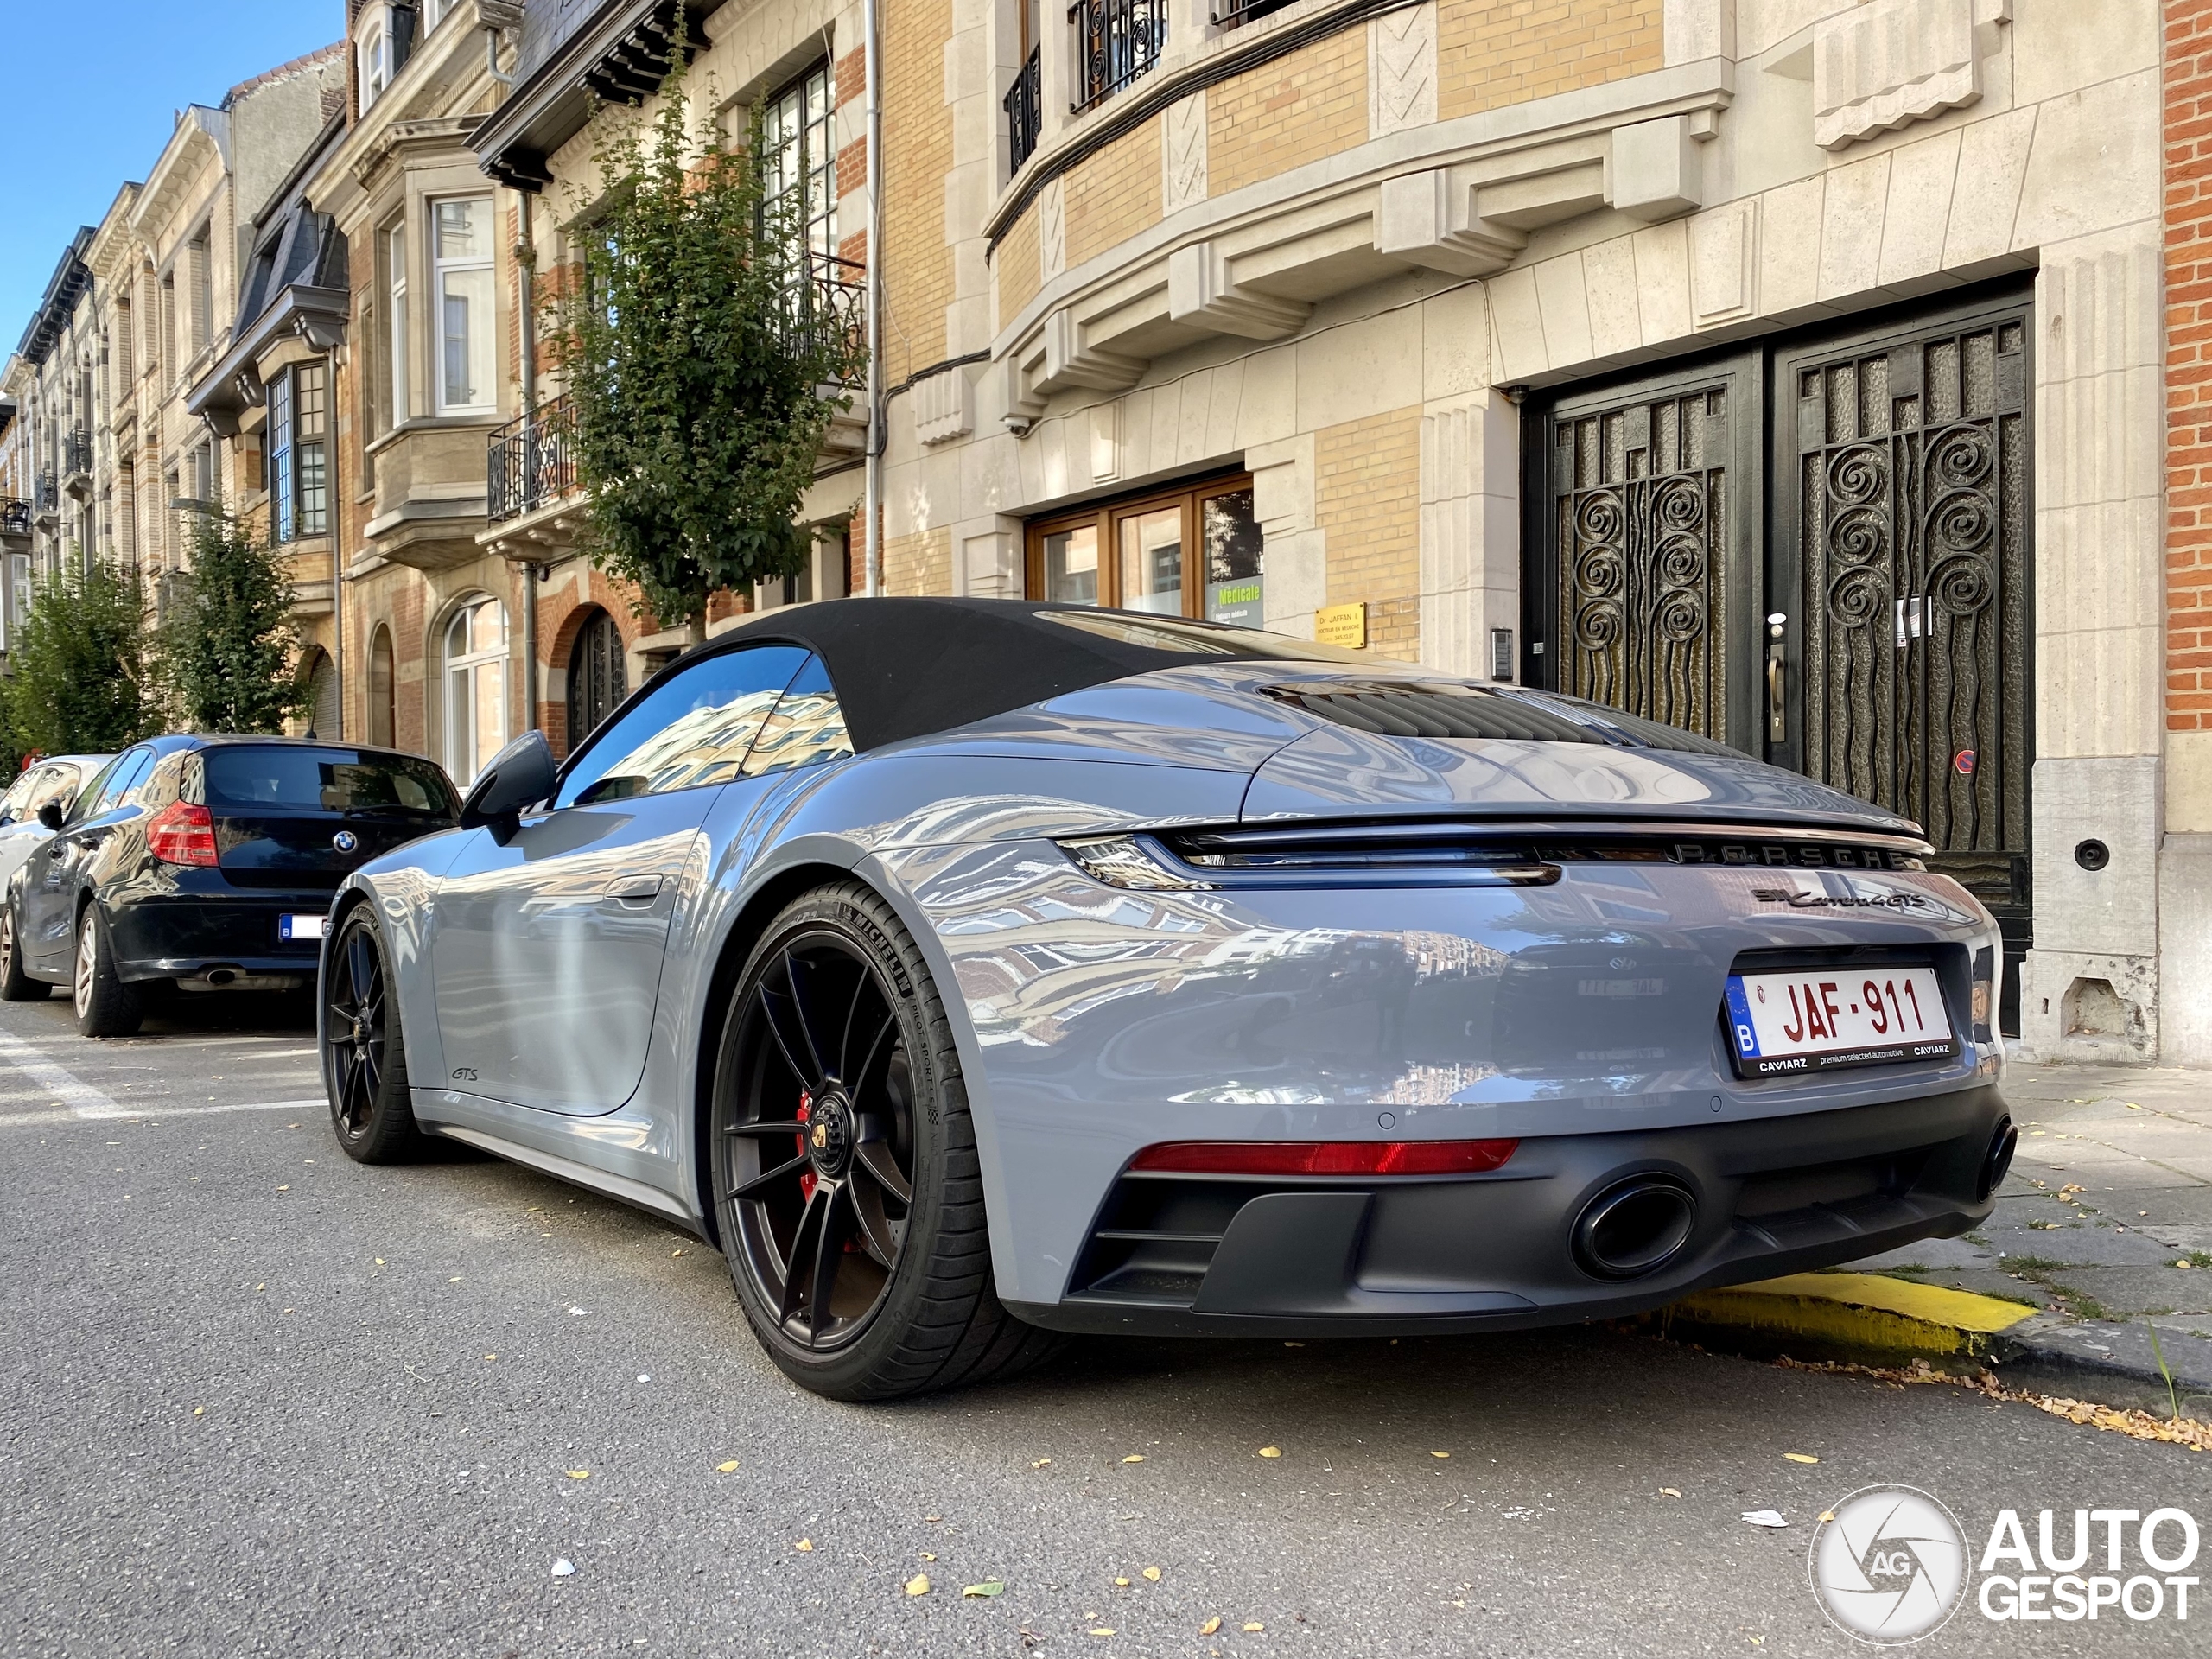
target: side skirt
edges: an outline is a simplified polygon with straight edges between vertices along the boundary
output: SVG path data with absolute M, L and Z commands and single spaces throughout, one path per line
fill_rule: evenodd
M 645 1183 L 599 1169 L 476 1128 L 446 1122 L 423 1122 L 420 1126 L 424 1133 L 452 1139 L 600 1194 L 622 1201 L 675 1224 L 693 1236 L 705 1238 L 704 1230 L 674 1197 Z

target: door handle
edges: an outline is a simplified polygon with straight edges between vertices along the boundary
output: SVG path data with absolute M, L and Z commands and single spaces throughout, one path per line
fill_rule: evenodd
M 1783 640 L 1787 613 L 1776 613 L 1767 616 L 1770 636 L 1766 669 L 1769 699 L 1769 741 L 1780 743 L 1787 740 L 1786 647 Z
M 628 906 L 639 906 L 650 904 L 659 894 L 664 878 L 658 873 L 620 877 L 609 882 L 604 895 Z

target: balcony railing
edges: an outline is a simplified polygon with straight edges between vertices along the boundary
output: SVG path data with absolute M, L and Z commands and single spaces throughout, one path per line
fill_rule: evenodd
M 64 435 L 61 446 L 61 475 L 67 479 L 92 473 L 93 450 L 90 434 L 83 429 L 77 429 Z
M 18 498 L 0 499 L 0 534 L 27 536 L 31 529 L 32 505 L 29 500 Z
M 564 396 L 499 429 L 491 437 L 487 455 L 487 517 L 493 524 L 520 517 L 560 499 L 575 488 L 575 411 L 570 399 Z
M 50 470 L 39 473 L 34 485 L 35 512 L 38 513 L 49 513 L 58 511 L 60 498 L 59 484 L 56 474 Z
M 810 249 L 804 257 L 802 277 L 793 284 L 791 299 L 792 313 L 791 342 L 794 349 L 812 349 L 832 343 L 841 344 L 846 353 L 856 356 L 865 348 L 867 332 L 867 271 L 863 264 Z
M 1293 0 L 1212 0 L 1211 21 L 1219 27 L 1234 28 L 1279 10 L 1290 3 Z
M 1075 111 L 1086 111 L 1147 73 L 1157 60 L 1165 38 L 1167 19 L 1166 0 L 1077 0 L 1067 14 L 1076 30 L 1078 53 Z
M 1018 171 L 1036 147 L 1040 133 L 1041 80 L 1041 47 L 1032 51 L 1007 92 L 1002 104 L 1007 118 L 1011 152 L 1011 171 Z

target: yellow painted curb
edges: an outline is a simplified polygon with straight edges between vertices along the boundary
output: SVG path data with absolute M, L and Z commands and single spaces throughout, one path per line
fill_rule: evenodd
M 1972 1356 L 1986 1351 L 1991 1337 L 2032 1316 L 2036 1309 L 1998 1299 L 1875 1274 L 1802 1274 L 1695 1294 L 1671 1306 L 1671 1314 L 1697 1324 L 1747 1328 L 1774 1335 L 1904 1352 Z

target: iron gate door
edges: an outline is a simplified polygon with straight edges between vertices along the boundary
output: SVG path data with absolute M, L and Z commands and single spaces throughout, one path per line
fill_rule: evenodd
M 1760 359 L 1751 355 L 1553 401 L 1543 411 L 1541 444 L 1532 447 L 1529 499 L 1543 505 L 1531 516 L 1533 574 L 1526 616 L 1529 679 L 1758 752 L 1751 659 L 1758 652 Z
M 2031 599 L 2032 346 L 2028 291 L 2018 287 L 1903 322 L 1811 337 L 1593 391 L 1567 390 L 1529 410 L 1525 678 L 1704 734 L 1885 806 L 1923 824 L 1941 868 L 1976 893 L 2004 925 L 2008 961 L 2003 1029 L 2016 1033 L 2018 967 L 2032 938 L 2028 800 L 2033 740 Z
M 2007 1002 L 2017 997 L 2018 960 L 2031 941 L 2028 793 L 2033 747 L 2029 565 L 2031 548 L 2031 332 L 2024 296 L 1888 331 L 1778 352 L 1774 361 L 1770 594 L 1792 620 L 1783 627 L 1785 731 L 1769 757 L 1916 821 L 1939 851 L 1935 866 L 1956 877 L 1999 917 L 2007 937 Z

